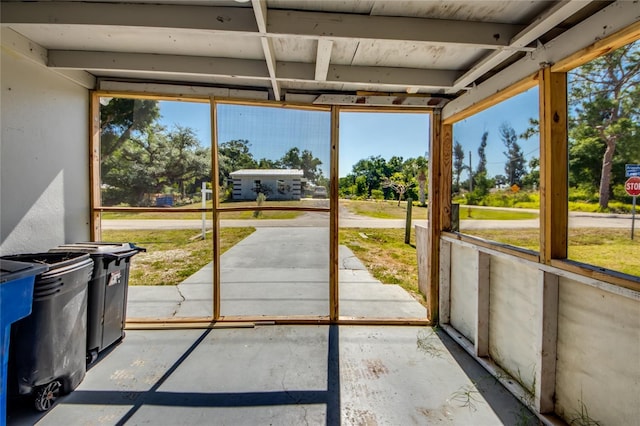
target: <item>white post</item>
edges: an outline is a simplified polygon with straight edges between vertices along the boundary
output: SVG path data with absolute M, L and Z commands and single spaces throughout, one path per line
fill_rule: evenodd
M 203 181 L 202 184 L 201 188 L 201 192 L 202 208 L 205 209 L 206 207 L 206 196 L 207 192 L 206 187 L 206 182 Z M 204 210 L 202 213 L 202 237 L 204 241 L 206 238 L 206 213 Z

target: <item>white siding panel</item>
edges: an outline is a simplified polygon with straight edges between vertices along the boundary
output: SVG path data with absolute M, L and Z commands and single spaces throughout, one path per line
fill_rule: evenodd
M 490 285 L 490 318 L 489 341 L 491 357 L 530 391 L 534 388 L 537 367 L 538 363 L 536 358 L 539 329 L 539 310 L 538 306 L 541 302 L 538 298 L 538 269 L 505 258 L 493 256 L 491 260 Z
M 451 287 L 450 292 L 451 296 L 450 317 L 450 324 L 474 344 L 475 342 L 477 304 L 478 282 L 477 284 L 478 270 L 478 258 L 477 251 L 467 247 L 459 246 L 455 244 L 451 246 Z
M 574 417 L 585 407 L 588 411 L 590 418 L 604 425 L 636 425 L 640 416 L 640 405 L 637 400 L 640 393 L 640 302 L 624 297 L 565 278 L 560 278 L 559 295 L 559 313 L 556 382 L 556 411 L 567 419 Z

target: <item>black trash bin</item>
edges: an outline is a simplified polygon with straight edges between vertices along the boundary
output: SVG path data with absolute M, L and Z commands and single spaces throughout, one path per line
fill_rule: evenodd
M 94 262 L 93 276 L 89 284 L 87 315 L 87 363 L 89 364 L 95 361 L 99 353 L 124 337 L 124 327 L 126 319 L 126 311 L 128 288 L 128 281 L 131 258 L 138 253 L 147 249 L 138 247 L 131 243 L 93 242 L 82 242 L 63 245 L 51 250 L 51 252 L 79 252 L 89 254 Z
M 44 253 L 4 256 L 3 259 L 32 263 L 48 264 L 49 270 L 36 276 L 34 284 L 32 311 L 30 315 L 12 324 L 9 359 L 9 387 L 8 394 L 31 395 L 35 397 L 35 408 L 40 411 L 46 411 L 52 406 L 58 396 L 73 391 L 83 379 L 86 373 L 86 333 L 87 285 L 92 273 L 93 262 L 88 254 L 67 252 L 69 253 Z

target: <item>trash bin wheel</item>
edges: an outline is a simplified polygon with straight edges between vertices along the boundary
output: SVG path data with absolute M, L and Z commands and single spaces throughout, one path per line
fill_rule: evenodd
M 86 356 L 87 360 L 87 365 L 89 365 L 93 363 L 97 360 L 98 356 L 98 349 L 93 349 L 89 351 L 88 351 Z
M 35 406 L 36 410 L 43 412 L 49 410 L 53 405 L 60 394 L 62 389 L 62 384 L 58 381 L 53 381 L 48 384 L 41 387 L 37 389 L 35 396 Z

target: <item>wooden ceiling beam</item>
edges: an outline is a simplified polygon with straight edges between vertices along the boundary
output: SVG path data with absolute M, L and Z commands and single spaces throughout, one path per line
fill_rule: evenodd
M 423 42 L 438 45 L 456 44 L 489 49 L 510 49 L 509 41 L 523 29 L 522 25 L 406 17 L 393 17 L 338 13 L 310 12 L 268 9 L 263 0 L 252 0 L 253 8 L 157 4 L 66 2 L 37 1 L 33 2 L 1 2 L 0 7 L 0 19 L 2 24 L 83 25 L 206 30 L 220 32 L 234 32 L 244 35 L 262 37 L 292 37 L 317 39 L 326 38 L 335 39 L 339 38 Z
M 92 71 L 131 71 L 184 74 L 220 76 L 234 76 L 239 78 L 264 79 L 270 79 L 270 74 L 264 61 L 254 60 L 173 55 L 163 55 L 140 53 L 133 53 L 89 51 L 50 50 L 48 56 L 48 67 L 55 69 L 84 69 Z
M 269 21 L 267 27 L 268 33 L 277 36 L 293 36 L 313 38 L 344 38 L 360 40 L 366 39 L 423 42 L 439 45 L 456 44 L 491 49 L 507 48 L 510 40 L 524 27 L 519 25 L 407 17 L 370 16 L 366 15 L 278 10 L 273 9 L 268 12 Z
M 264 35 L 261 38 L 261 43 L 273 91 L 275 100 L 281 100 L 280 86 L 277 80 L 276 58 L 272 40 L 266 36 L 267 18 L 267 6 L 265 0 L 252 0 L 253 10 L 258 28 L 259 32 Z
M 238 79 L 265 79 L 273 81 L 274 77 L 269 68 L 269 61 L 256 60 L 157 54 L 91 51 L 49 50 L 47 66 L 53 69 L 73 69 L 95 71 L 126 71 L 160 73 L 171 73 L 189 75 L 233 76 Z M 286 81 L 352 84 L 395 86 L 409 86 L 433 90 L 451 86 L 459 74 L 456 70 L 431 70 L 407 68 L 354 66 L 342 65 L 329 65 L 325 81 L 316 81 L 316 66 L 312 64 L 273 61 L 273 66 L 278 68 L 278 74 L 275 78 L 278 83 Z
M 328 73 L 333 45 L 333 41 L 326 39 L 320 39 L 318 41 L 316 61 L 315 76 L 315 80 L 320 81 L 326 81 Z

